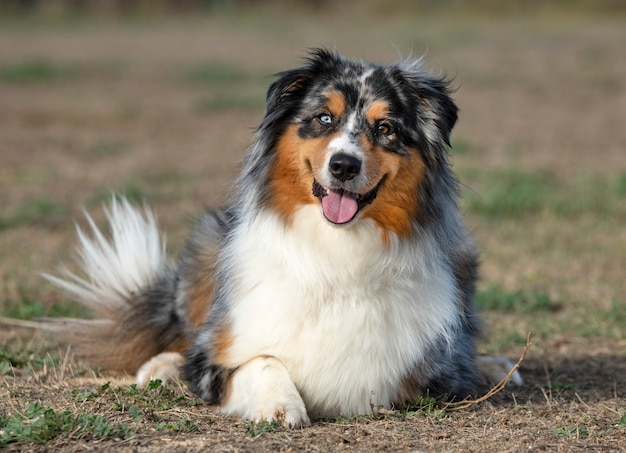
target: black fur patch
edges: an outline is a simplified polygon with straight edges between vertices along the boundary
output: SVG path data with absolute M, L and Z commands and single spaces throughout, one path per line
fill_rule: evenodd
M 206 345 L 195 345 L 186 353 L 186 361 L 183 367 L 183 376 L 190 384 L 191 390 L 207 402 L 211 404 L 221 404 L 224 398 L 227 394 L 227 386 L 233 371 L 213 364 L 206 352 Z

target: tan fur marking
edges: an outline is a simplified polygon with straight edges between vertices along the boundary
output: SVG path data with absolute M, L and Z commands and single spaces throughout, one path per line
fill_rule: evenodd
M 420 383 L 414 377 L 409 375 L 403 379 L 397 394 L 393 401 L 399 404 L 403 404 L 407 402 L 415 403 L 421 394 L 421 387 Z
M 212 279 L 206 278 L 196 281 L 194 288 L 189 296 L 187 305 L 186 306 L 188 319 L 194 328 L 198 328 L 206 321 L 213 299 L 214 285 Z
M 111 338 L 99 340 L 100 346 L 97 346 L 94 341 L 92 352 L 95 359 L 106 368 L 110 368 L 127 371 L 134 374 L 142 364 L 160 352 L 157 348 L 151 333 L 138 328 L 136 329 L 130 329 L 123 332 L 114 330 L 111 334 Z M 95 357 L 98 354 L 104 353 L 101 360 Z M 110 367 L 111 361 L 116 366 Z
M 327 96 L 327 107 L 330 112 L 336 117 L 340 117 L 344 115 L 345 110 L 346 106 L 345 98 L 341 92 L 337 91 L 331 91 Z
M 73 345 L 75 354 L 80 358 L 92 364 L 96 364 L 107 369 L 125 371 L 131 373 L 135 373 L 141 365 L 160 352 L 157 347 L 151 331 L 135 327 L 129 327 L 129 323 L 119 319 L 115 321 L 121 323 L 116 327 L 109 323 L 102 323 L 97 320 L 80 321 L 72 330 L 68 330 L 64 337 L 65 341 Z
M 215 283 L 216 265 L 218 252 L 217 245 L 209 244 L 195 251 L 194 261 L 195 267 L 187 277 L 191 283 L 191 288 L 187 297 L 187 301 L 186 308 L 188 319 L 194 329 L 199 328 L 206 320 L 211 307 L 213 303 Z
M 224 365 L 228 362 L 229 356 L 229 351 L 232 346 L 234 339 L 231 333 L 231 327 L 227 322 L 218 328 L 213 338 L 213 354 L 215 365 Z
M 412 232 L 412 223 L 419 211 L 418 187 L 424 177 L 425 165 L 416 150 L 410 150 L 407 157 L 395 155 L 377 147 L 368 150 L 368 161 L 377 163 L 378 180 L 384 176 L 385 180 L 374 203 L 364 209 L 364 217 L 373 219 L 385 232 L 392 232 L 402 237 L 408 237 Z M 389 239 L 385 233 L 384 240 Z
M 275 210 L 288 225 L 291 221 L 293 214 L 298 206 L 319 202 L 312 194 L 313 177 L 312 173 L 323 165 L 324 154 L 329 142 L 333 136 L 314 139 L 303 139 L 298 136 L 297 126 L 291 125 L 286 130 L 278 142 L 276 148 L 276 157 L 277 161 L 273 166 L 270 176 L 269 190 L 271 195 L 270 199 Z
M 186 338 L 179 338 L 179 339 L 170 345 L 164 352 L 177 352 L 182 354 L 188 349 L 190 345 L 190 341 Z
M 388 116 L 389 106 L 388 101 L 378 100 L 373 102 L 366 112 L 366 116 L 367 120 L 370 124 L 374 123 L 379 120 L 386 118 Z

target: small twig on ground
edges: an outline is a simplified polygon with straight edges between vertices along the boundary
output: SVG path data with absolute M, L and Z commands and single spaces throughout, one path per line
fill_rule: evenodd
M 463 410 L 482 402 L 490 398 L 504 389 L 513 375 L 525 358 L 532 343 L 531 335 L 529 331 L 527 338 L 527 342 L 516 364 L 511 369 L 503 379 L 502 379 L 484 395 L 477 399 L 471 400 L 466 399 L 461 401 L 448 403 L 444 408 L 444 410 L 449 411 Z

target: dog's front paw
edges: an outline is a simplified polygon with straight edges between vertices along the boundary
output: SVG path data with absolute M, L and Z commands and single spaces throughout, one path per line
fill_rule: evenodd
M 238 416 L 256 423 L 266 422 L 277 422 L 287 427 L 294 428 L 300 428 L 311 424 L 304 402 L 283 364 L 278 360 L 272 357 L 258 357 L 239 367 L 231 377 L 229 398 L 223 402 L 221 409 L 225 414 Z
M 310 422 L 303 400 L 294 388 L 294 392 L 287 392 L 288 394 L 280 395 L 267 395 L 267 400 L 260 404 L 256 409 L 252 417 L 246 417 L 258 424 L 264 421 L 271 422 L 277 422 L 286 427 L 293 428 L 301 428 L 310 424 Z

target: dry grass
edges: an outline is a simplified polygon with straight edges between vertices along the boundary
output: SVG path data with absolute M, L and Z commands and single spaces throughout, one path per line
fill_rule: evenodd
M 88 449 L 134 451 L 265 450 L 352 451 L 391 450 L 414 451 L 621 451 L 626 437 L 626 242 L 626 128 L 626 74 L 624 17 L 570 15 L 560 9 L 542 16 L 519 17 L 410 12 L 380 11 L 354 19 L 351 12 L 280 15 L 260 12 L 171 19 L 36 21 L 3 18 L 0 28 L 0 315 L 25 317 L 76 312 L 63 295 L 37 278 L 36 270 L 52 270 L 71 257 L 74 238 L 72 223 L 86 206 L 101 221 L 100 204 L 113 189 L 138 199 L 144 198 L 156 209 L 173 254 L 181 246 L 189 220 L 205 205 L 219 205 L 262 112 L 262 92 L 272 79 L 264 76 L 295 65 L 307 47 L 325 45 L 351 55 L 386 62 L 409 52 L 426 53 L 432 67 L 456 76 L 461 117 L 453 136 L 455 169 L 464 177 L 467 216 L 483 253 L 481 294 L 490 333 L 481 350 L 517 358 L 524 349 L 527 331 L 533 334 L 533 345 L 520 368 L 527 384 L 521 389 L 505 388 L 485 401 L 455 411 L 427 400 L 374 417 L 320 421 L 308 429 L 292 431 L 271 425 L 255 426 L 219 416 L 213 408 L 202 405 L 182 386 L 133 394 L 128 377 L 83 368 L 41 335 L 3 327 L 0 331 L 0 420 L 27 413 L 29 405 L 39 403 L 54 420 L 66 413 L 72 429 L 59 431 L 42 444 L 26 440 L 5 445 L 7 449 L 84 451 Z M 34 419 L 23 423 L 32 427 L 44 419 L 34 408 Z

